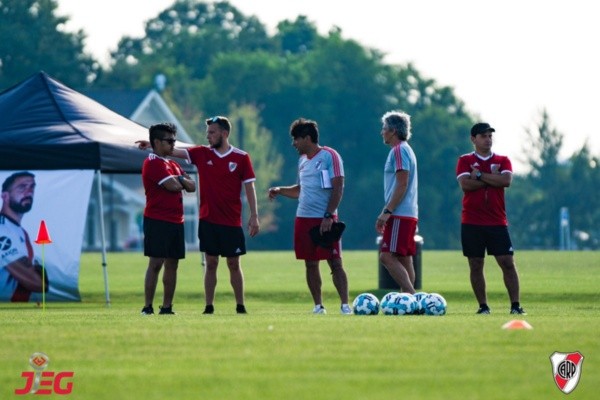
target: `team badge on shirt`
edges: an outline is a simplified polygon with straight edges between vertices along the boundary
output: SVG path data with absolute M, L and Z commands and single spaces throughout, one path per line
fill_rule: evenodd
M 229 162 L 229 168 L 230 172 L 232 172 L 236 170 L 238 164 L 234 162 Z
M 12 243 L 11 239 L 5 236 L 1 236 L 3 237 L 0 237 L 0 250 L 3 251 L 7 250 L 11 248 Z

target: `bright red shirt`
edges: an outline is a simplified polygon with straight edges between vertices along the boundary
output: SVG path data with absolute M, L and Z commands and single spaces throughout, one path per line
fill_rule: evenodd
M 473 191 L 464 192 L 461 222 L 464 224 L 483 225 L 493 225 L 508 226 L 505 208 L 504 188 L 499 188 L 487 186 L 486 187 Z M 459 158 L 456 169 L 457 178 L 470 174 L 472 170 L 471 166 L 475 167 L 483 173 L 492 173 L 492 170 L 502 173 L 512 173 L 512 166 L 508 157 L 494 154 L 486 158 L 483 158 L 474 152 L 463 155 Z
M 144 212 L 144 216 L 150 218 L 175 223 L 184 223 L 183 202 L 183 197 L 181 192 L 176 192 L 168 191 L 161 184 L 172 176 L 176 177 L 183 174 L 183 170 L 178 163 L 172 160 L 166 159 L 152 153 L 144 161 L 142 169 L 142 178 L 146 196 L 146 206 Z
M 232 146 L 228 152 L 222 155 L 208 146 L 198 146 L 187 149 L 189 161 L 196 166 L 199 174 L 200 198 L 200 219 L 217 224 L 231 226 L 242 226 L 241 216 L 242 212 L 241 192 L 243 184 L 255 181 L 255 175 L 249 155 L 245 152 Z

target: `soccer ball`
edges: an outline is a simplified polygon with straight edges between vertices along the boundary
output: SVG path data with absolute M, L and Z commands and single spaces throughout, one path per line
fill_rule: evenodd
M 383 297 L 381 302 L 381 306 L 382 312 L 386 315 L 405 315 L 414 313 L 416 306 L 416 302 L 413 295 L 406 293 L 390 292 Z
M 430 315 L 439 316 L 446 314 L 447 304 L 446 300 L 439 294 L 435 293 L 430 293 L 421 300 L 421 306 L 424 310 L 426 315 Z
M 394 310 L 396 309 L 396 299 L 400 296 L 400 292 L 390 292 L 383 296 L 380 303 L 382 313 L 385 315 L 395 315 Z
M 353 311 L 355 315 L 375 315 L 379 313 L 380 303 L 376 296 L 370 293 L 360 293 L 354 300 L 352 305 Z
M 422 306 L 421 300 L 426 296 L 429 294 L 425 292 L 418 292 L 413 295 L 416 301 L 416 306 L 414 314 L 420 315 L 425 314 L 425 310 Z

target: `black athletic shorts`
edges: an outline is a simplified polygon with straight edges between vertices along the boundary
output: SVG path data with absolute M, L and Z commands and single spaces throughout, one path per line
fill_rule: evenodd
M 212 256 L 234 257 L 246 254 L 245 239 L 244 233 L 242 227 L 222 225 L 199 220 L 198 234 L 200 251 Z
M 507 226 L 490 226 L 466 224 L 461 224 L 461 238 L 463 255 L 467 257 L 476 257 L 481 258 L 485 257 L 485 251 L 487 248 L 487 254 L 496 256 L 507 255 L 513 255 L 513 248 Z
M 185 250 L 184 227 L 184 223 L 178 224 L 144 217 L 143 225 L 144 237 L 144 255 L 149 257 L 160 258 L 181 259 L 185 258 Z

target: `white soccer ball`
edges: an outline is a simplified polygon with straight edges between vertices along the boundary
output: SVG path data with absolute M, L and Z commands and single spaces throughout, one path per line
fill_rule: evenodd
M 425 310 L 425 314 L 428 315 L 440 316 L 446 314 L 447 307 L 447 303 L 445 299 L 440 294 L 436 293 L 430 293 L 421 300 L 421 307 Z
M 416 301 L 413 295 L 406 293 L 391 292 L 382 297 L 381 308 L 382 312 L 386 315 L 404 315 L 413 314 L 416 308 Z
M 360 293 L 354 300 L 352 306 L 354 315 L 375 315 L 379 313 L 380 305 L 378 298 L 374 295 L 370 293 Z
M 429 294 L 430 293 L 422 292 L 417 292 L 413 295 L 416 301 L 416 306 L 414 314 L 420 315 L 425 314 L 425 311 L 423 307 L 421 302 L 423 298 Z
M 382 298 L 380 302 L 380 306 L 381 310 L 384 315 L 394 315 L 394 311 L 396 300 L 400 294 L 399 292 L 390 292 L 385 295 Z

